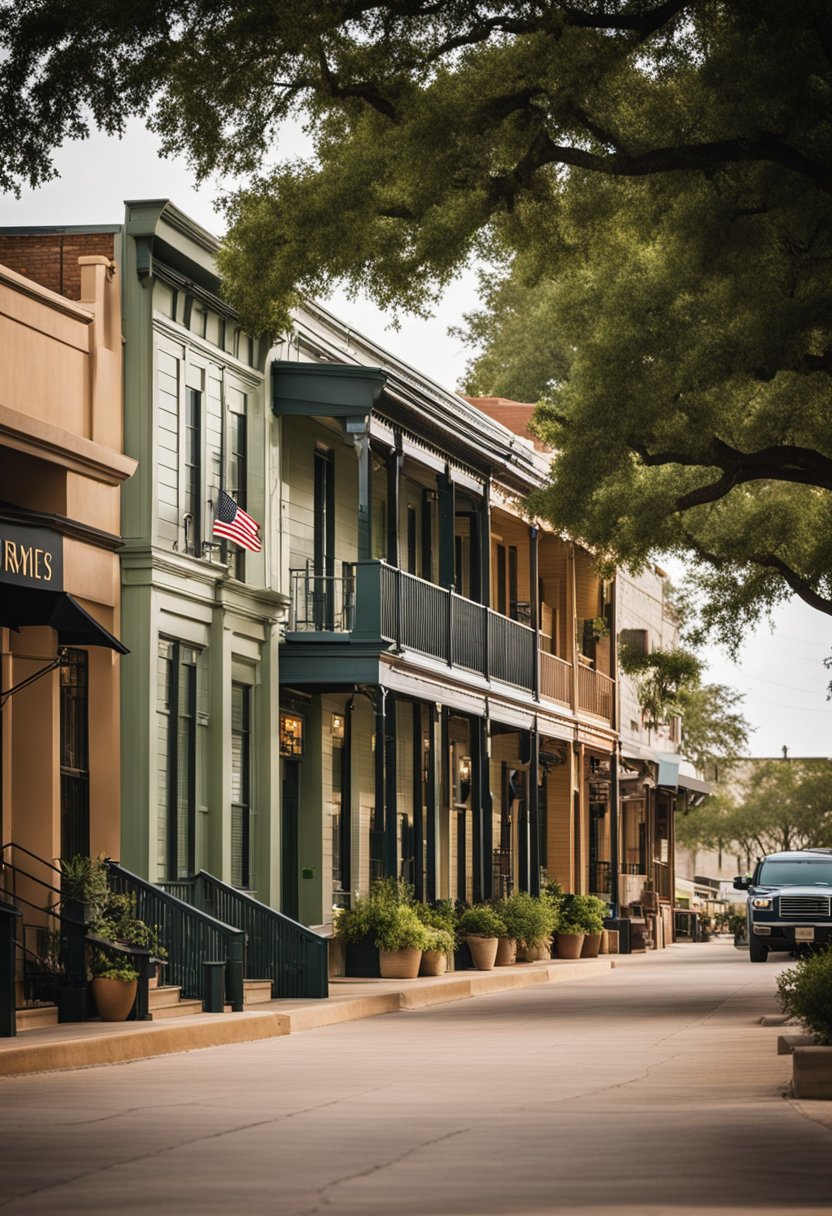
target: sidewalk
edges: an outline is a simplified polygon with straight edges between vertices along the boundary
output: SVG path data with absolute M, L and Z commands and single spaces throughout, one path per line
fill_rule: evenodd
M 232 1043 L 250 1042 L 389 1013 L 417 1009 L 550 982 L 566 982 L 610 973 L 619 956 L 604 956 L 580 961 L 552 960 L 501 968 L 489 972 L 467 971 L 409 981 L 369 979 L 332 978 L 328 1000 L 274 1000 L 240 1013 L 204 1014 L 154 1022 L 72 1023 L 27 1031 L 13 1038 L 0 1039 L 0 1077 L 123 1062 Z

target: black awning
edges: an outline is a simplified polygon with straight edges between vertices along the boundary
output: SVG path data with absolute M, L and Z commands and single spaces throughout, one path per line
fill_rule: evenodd
M 16 629 L 35 626 L 46 626 L 55 629 L 61 646 L 97 646 L 108 647 L 120 654 L 128 654 L 129 650 L 102 626 L 67 592 L 43 590 L 0 583 L 0 626 Z

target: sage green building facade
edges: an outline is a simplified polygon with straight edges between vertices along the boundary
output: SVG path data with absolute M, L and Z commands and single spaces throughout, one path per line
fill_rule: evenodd
M 244 332 L 220 295 L 214 260 L 218 242 L 166 200 L 128 202 L 121 236 L 124 294 L 125 360 L 125 447 L 138 461 L 136 480 L 123 500 L 121 569 L 124 636 L 131 652 L 123 677 L 122 864 L 144 878 L 168 882 L 204 870 L 273 904 L 277 898 L 277 864 L 280 848 L 276 755 L 278 622 L 281 610 L 269 498 L 275 425 L 264 404 L 264 346 Z M 253 553 L 211 536 L 216 499 L 222 487 L 262 525 L 262 552 Z

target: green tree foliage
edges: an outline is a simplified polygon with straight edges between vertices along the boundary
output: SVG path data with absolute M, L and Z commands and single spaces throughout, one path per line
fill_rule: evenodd
M 423 310 L 472 254 L 487 260 L 486 302 L 497 314 L 470 322 L 488 348 L 472 371 L 472 387 L 533 400 L 544 395 L 539 431 L 559 453 L 555 480 L 537 508 L 609 557 L 637 564 L 657 549 L 686 555 L 704 594 L 704 622 L 735 644 L 747 624 L 792 592 L 826 613 L 832 612 L 832 440 L 830 436 L 830 195 L 832 191 L 832 7 L 824 0 L 417 0 L 371 5 L 362 0 L 151 0 L 143 4 L 0 0 L 0 188 L 48 179 L 52 149 L 67 138 L 83 138 L 92 124 L 119 132 L 130 114 L 144 114 L 167 153 L 187 155 L 197 174 L 243 174 L 247 184 L 225 200 L 230 227 L 221 260 L 228 291 L 250 328 L 280 330 L 297 298 L 344 283 L 389 308 Z M 314 149 L 308 160 L 281 161 L 277 132 L 288 118 L 302 121 Z
M 780 973 L 776 979 L 780 1003 L 785 1013 L 798 1020 L 805 1030 L 817 1036 L 819 1045 L 832 1045 L 832 950 L 828 946 L 818 953 L 799 959 L 796 965 Z
M 733 797 L 724 793 L 711 798 L 704 806 L 677 820 L 677 840 L 688 847 L 727 850 L 733 848 L 751 864 L 758 857 L 771 852 L 813 847 L 832 847 L 832 761 L 771 760 L 755 764 L 740 796 Z
M 680 688 L 678 698 L 679 712 L 682 723 L 681 751 L 694 765 L 698 771 L 708 774 L 728 766 L 746 751 L 750 727 L 740 708 L 744 695 L 729 687 L 719 684 L 695 684 Z
M 620 641 L 619 660 L 622 672 L 634 679 L 639 706 L 645 725 L 652 729 L 668 723 L 672 717 L 680 717 L 682 725 L 681 752 L 701 771 L 708 771 L 737 758 L 746 748 L 750 726 L 740 711 L 742 695 L 724 685 L 702 684 L 702 663 L 694 654 L 682 648 L 667 650 L 658 649 L 646 654 L 638 647 Z

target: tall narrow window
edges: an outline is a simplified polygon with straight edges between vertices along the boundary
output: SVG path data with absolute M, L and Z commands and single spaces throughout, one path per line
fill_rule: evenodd
M 232 752 L 231 763 L 232 795 L 231 852 L 232 884 L 239 888 L 249 889 L 253 887 L 251 859 L 252 854 L 251 823 L 251 687 L 234 682 L 232 686 L 231 748 Z
M 329 450 L 320 448 L 314 452 L 314 621 L 317 630 L 332 630 L 334 626 L 334 616 L 336 609 L 334 599 L 334 575 L 335 571 L 334 550 L 334 482 L 333 453 Z
M 413 505 L 408 505 L 407 510 L 407 568 L 408 572 L 415 575 L 417 572 L 417 508 Z
M 201 453 L 202 429 L 201 421 L 202 395 L 200 391 L 188 388 L 185 407 L 184 494 L 185 541 L 185 551 L 200 557 L 202 550 Z
M 229 453 L 230 461 L 229 474 L 232 497 L 243 510 L 247 510 L 247 419 L 245 414 L 231 413 L 229 417 Z M 245 563 L 246 551 L 242 548 L 232 544 L 234 551 L 232 565 L 234 576 L 242 582 L 245 577 Z
M 518 552 L 516 546 L 508 546 L 508 595 L 510 614 L 513 619 L 518 620 L 517 602 L 518 594 Z
M 422 496 L 422 507 L 421 516 L 422 520 L 421 541 L 421 577 L 428 581 L 433 581 L 434 558 L 433 551 L 433 519 L 435 507 L 436 496 L 435 492 L 424 490 Z
M 505 616 L 507 607 L 506 582 L 506 546 L 498 543 L 496 555 L 497 556 L 496 567 L 496 609 L 498 613 Z
M 66 650 L 60 670 L 60 764 L 61 786 L 61 856 L 67 859 L 79 854 L 90 855 L 89 820 L 88 691 L 88 657 L 86 651 Z
M 160 638 L 158 657 L 157 703 L 158 805 L 157 829 L 158 849 L 158 874 L 160 879 L 171 879 L 188 876 L 193 872 L 195 859 L 196 761 L 196 695 L 197 651 L 177 641 Z

